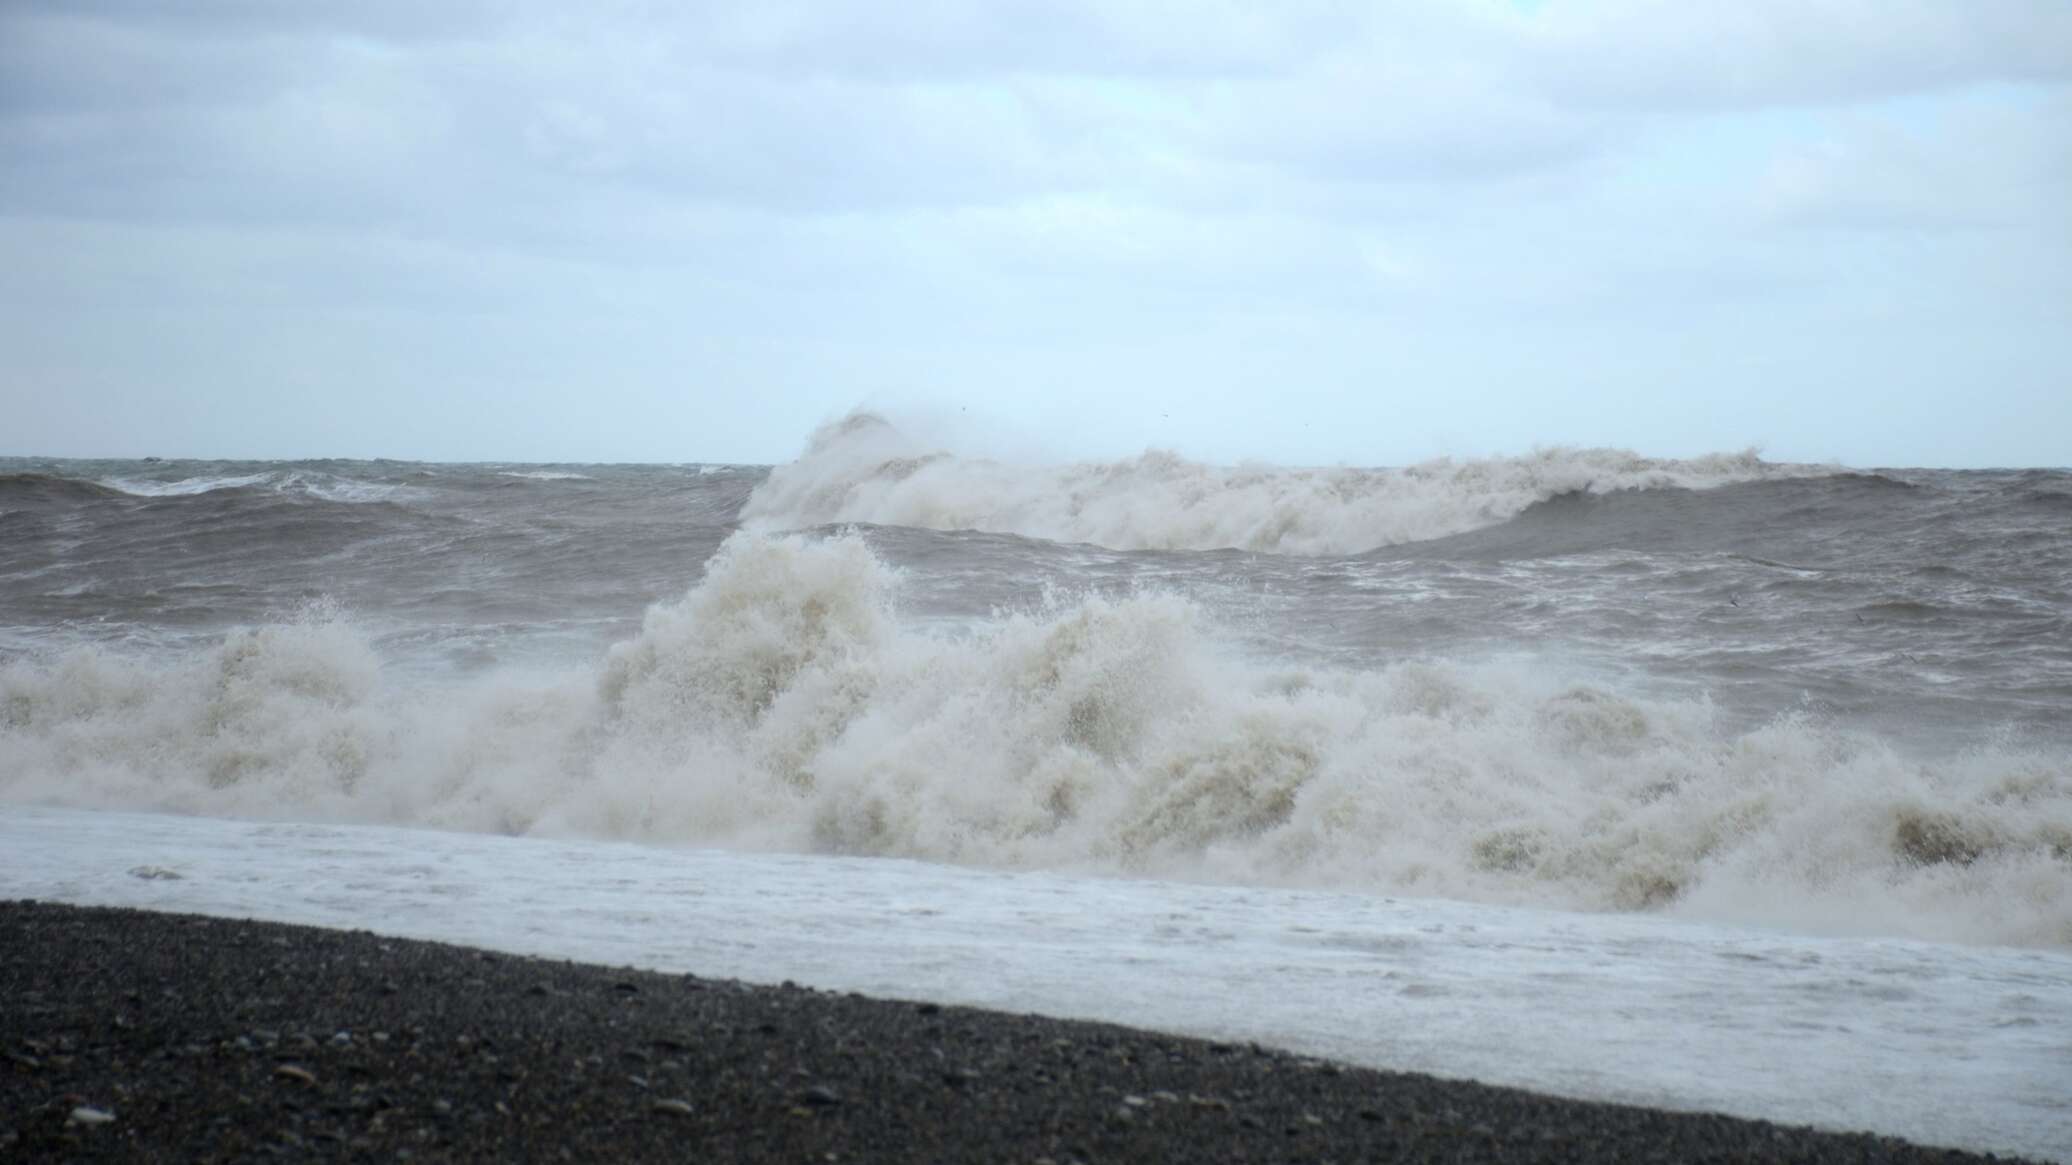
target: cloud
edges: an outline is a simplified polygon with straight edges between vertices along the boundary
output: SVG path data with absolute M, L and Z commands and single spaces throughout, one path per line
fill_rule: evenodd
M 1355 10 L 1340 4 L 1305 0 L 1265 6 L 1222 0 L 942 0 L 926 4 L 886 5 L 853 0 L 805 3 L 780 0 L 764 5 L 696 7 L 687 14 L 684 30 L 701 58 L 717 65 L 785 77 L 816 75 L 905 82 L 1044 76 L 1090 79 L 1187 79 L 1283 73 L 1338 43 L 1359 23 Z
M 407 205 L 508 196 L 521 203 L 536 189 L 623 183 L 679 198 L 798 214 L 1006 204 L 1093 192 L 1157 202 L 1190 183 L 1189 200 L 1272 198 L 1275 186 L 1506 172 L 1571 153 L 1582 135 L 1533 101 L 1496 94 L 1456 64 L 1433 70 L 1419 63 L 1420 48 L 1451 35 L 1443 23 L 1407 22 L 1382 43 L 1333 5 L 1266 15 L 1252 6 L 950 4 L 891 8 L 835 3 L 764 8 L 688 7 L 680 17 L 574 18 L 557 5 L 518 6 L 501 19 L 411 18 L 409 8 L 378 6 L 327 21 L 262 4 L 207 5 L 185 22 L 142 6 L 7 10 L 0 68 L 0 143 L 17 173 L 4 190 L 18 210 L 270 217 L 260 204 L 301 208 L 314 219 L 438 218 Z
M 1431 428 L 1601 442 L 1632 417 L 1613 406 L 1578 412 L 1574 431 L 1527 433 L 1571 416 L 1562 403 L 1675 382 L 1702 396 L 1757 339 L 1797 359 L 1762 367 L 1781 400 L 1842 358 L 1802 337 L 1884 319 L 1892 351 L 1979 304 L 2047 301 L 2072 268 L 2062 207 L 2072 199 L 2072 7 L 2059 0 L 1751 0 L 1734 6 L 1603 0 L 1247 4 L 1164 0 L 552 4 L 539 0 L 470 4 L 0 3 L 0 290 L 23 314 L 0 337 L 43 382 L 103 386 L 159 367 L 205 395 L 214 368 L 249 398 L 275 382 L 398 395 L 416 367 L 486 397 L 502 382 L 612 384 L 648 403 L 692 383 L 709 413 L 736 382 L 775 426 L 795 396 L 835 410 L 881 388 L 993 394 L 1014 418 L 1049 409 L 1061 432 L 1120 392 L 1152 423 L 1198 397 L 1200 440 L 1265 437 L 1249 399 L 1265 385 L 1315 409 L 1361 400 Z M 1446 421 L 1447 401 L 1499 399 L 1511 384 L 1540 385 L 1541 399 Z M 1692 417 L 1732 417 L 1736 406 L 1692 406 Z
M 189 0 L 174 6 L 147 0 L 10 0 L 0 7 L 0 17 L 88 21 L 107 26 L 126 26 L 174 37 L 203 41 L 325 37 L 346 37 L 405 44 L 484 36 L 495 31 L 510 13 L 510 6 L 495 0 L 445 0 L 433 5 L 411 0 L 357 0 L 350 4 L 284 3 L 274 0 Z
M 1408 182 L 1480 186 L 1567 168 L 1627 147 L 1636 131 L 1600 105 L 1792 101 L 1810 92 L 1893 89 L 1990 71 L 2033 72 L 2057 61 L 2031 24 L 2054 19 L 2037 6 L 1989 0 L 1971 22 L 1944 8 L 1871 37 L 1852 4 L 1699 8 L 1621 1 L 1607 8 L 1554 4 L 1527 18 L 1502 7 L 1082 3 L 1040 7 L 1013 3 L 696 5 L 657 14 L 546 5 L 472 6 L 208 4 L 178 18 L 153 5 L 17 6 L 0 13 L 0 148 L 11 165 L 0 196 L 17 211 L 349 223 L 418 231 L 553 233 L 551 207 L 649 196 L 801 216 L 1098 199 L 1251 216 L 1273 211 L 1361 218 L 1391 209 L 1389 188 Z
M 2072 77 L 2072 7 L 2055 0 L 1746 0 L 1728 4 L 1697 4 L 1666 0 L 1554 1 L 1525 29 L 1536 82 L 1566 104 L 1647 112 L 1752 108 L 1875 100 L 1989 82 L 2029 81 L 2060 82 Z
M 1924 111 L 1910 105 L 1837 115 L 1823 120 L 1819 129 L 1779 150 L 1757 180 L 1751 201 L 1762 221 L 1786 227 L 1916 231 L 2043 229 L 2064 222 L 2063 208 L 2072 186 L 2072 102 L 2062 99 L 2041 101 L 1982 100 Z

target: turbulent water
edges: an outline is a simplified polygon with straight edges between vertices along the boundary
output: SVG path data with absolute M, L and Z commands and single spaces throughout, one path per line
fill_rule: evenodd
M 597 837 L 1339 889 L 1999 944 L 2072 946 L 2072 472 L 1863 470 L 1769 463 L 1746 453 L 1675 462 L 1598 449 L 1377 470 L 1206 466 L 1161 453 L 1109 464 L 1023 465 L 934 450 L 865 415 L 822 429 L 797 461 L 780 467 L 0 460 L 0 798 L 16 802 Z

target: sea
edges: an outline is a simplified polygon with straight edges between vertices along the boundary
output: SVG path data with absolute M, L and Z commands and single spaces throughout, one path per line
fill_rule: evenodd
M 864 411 L 816 429 L 782 466 L 0 459 L 0 895 L 362 928 L 548 956 L 1104 1020 L 1558 1093 L 1898 1135 L 1929 1143 L 2072 1160 L 2072 470 L 1872 468 L 1780 463 L 1747 451 L 1676 460 L 1590 447 L 1382 468 L 1206 464 L 1167 452 L 1080 463 L 960 449 Z

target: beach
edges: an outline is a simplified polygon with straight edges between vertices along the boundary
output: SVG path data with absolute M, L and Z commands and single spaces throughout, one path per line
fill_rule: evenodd
M 217 1160 L 329 1158 L 359 1160 L 1114 1161 L 1955 1161 L 1995 1159 L 1873 1136 L 1556 1098 L 1466 1082 L 1352 1068 L 1244 1044 L 1215 1043 L 1098 1024 L 521 957 L 352 931 L 21 901 L 0 905 L 0 1020 L 6 1063 L 0 1074 L 0 1148 L 10 1160 Z

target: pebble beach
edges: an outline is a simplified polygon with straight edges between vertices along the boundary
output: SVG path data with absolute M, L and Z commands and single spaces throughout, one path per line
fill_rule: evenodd
M 1096 1024 L 514 956 L 351 931 L 23 901 L 0 905 L 0 1155 L 15 1161 L 373 1160 L 1081 1161 L 2007 1161 L 1868 1135 L 1555 1098 L 1468 1082 L 1351 1068 L 1247 1045 L 1208 1042 Z

